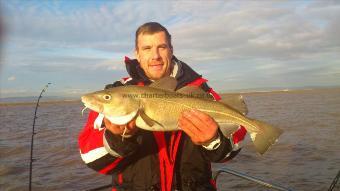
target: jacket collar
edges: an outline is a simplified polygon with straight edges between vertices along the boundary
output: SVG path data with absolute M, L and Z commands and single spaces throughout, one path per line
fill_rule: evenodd
M 176 89 L 180 88 L 184 86 L 188 83 L 193 81 L 196 79 L 201 77 L 202 76 L 197 73 L 189 66 L 185 63 L 179 60 L 178 60 L 174 55 L 172 60 L 174 65 L 173 69 L 171 72 L 171 76 L 175 77 L 178 83 Z M 147 85 L 151 83 L 151 80 L 146 76 L 137 59 L 130 59 L 126 57 L 125 60 L 126 69 L 128 73 L 133 80 L 138 82 L 142 81 L 143 83 Z

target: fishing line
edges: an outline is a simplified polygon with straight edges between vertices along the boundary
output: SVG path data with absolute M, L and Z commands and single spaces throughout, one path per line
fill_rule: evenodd
M 123 142 L 125 137 L 127 137 L 125 135 L 127 130 L 127 126 L 125 124 L 124 130 L 122 136 L 122 142 Z
M 35 131 L 35 122 L 38 117 L 37 116 L 37 112 L 39 105 L 40 99 L 42 98 L 42 94 L 46 91 L 48 87 L 51 83 L 48 83 L 42 90 L 39 96 L 36 104 L 34 116 L 33 121 L 32 131 L 31 140 L 31 144 L 30 159 L 30 163 L 29 180 L 29 191 L 31 191 L 32 181 L 32 164 L 34 160 L 33 157 L 33 151 L 34 135 L 36 134 Z
M 82 110 L 81 113 L 83 117 L 84 113 L 84 112 L 88 107 L 85 106 Z

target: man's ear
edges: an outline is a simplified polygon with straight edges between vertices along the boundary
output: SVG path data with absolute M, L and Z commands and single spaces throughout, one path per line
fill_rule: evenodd
M 135 52 L 135 57 L 138 61 L 140 64 L 140 58 L 139 53 L 137 49 L 135 49 L 134 54 Z
M 174 51 L 173 53 L 173 46 L 171 44 L 170 49 L 173 56 Z

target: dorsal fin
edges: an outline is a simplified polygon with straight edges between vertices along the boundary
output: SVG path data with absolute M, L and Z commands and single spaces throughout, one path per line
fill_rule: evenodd
M 158 80 L 153 82 L 149 87 L 150 87 L 166 90 L 171 91 L 175 91 L 177 84 L 177 80 L 175 78 L 168 76 L 166 77 L 164 77 Z
M 246 105 L 242 95 L 238 94 L 222 94 L 222 99 L 219 101 L 235 109 L 240 112 L 244 115 L 246 115 L 248 113 L 248 109 Z
M 213 96 L 210 94 L 206 92 L 202 89 L 196 86 L 187 86 L 183 87 L 177 90 L 176 92 L 179 93 L 191 96 L 194 98 L 200 98 L 214 100 Z

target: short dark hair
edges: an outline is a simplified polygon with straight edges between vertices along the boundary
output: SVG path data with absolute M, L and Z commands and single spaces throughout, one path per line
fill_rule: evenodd
M 158 32 L 165 32 L 167 39 L 168 42 L 170 46 L 171 49 L 172 47 L 171 40 L 171 36 L 167 29 L 163 26 L 160 24 L 156 22 L 147 22 L 139 27 L 136 31 L 135 38 L 135 49 L 138 50 L 138 36 L 141 34 L 154 34 Z

